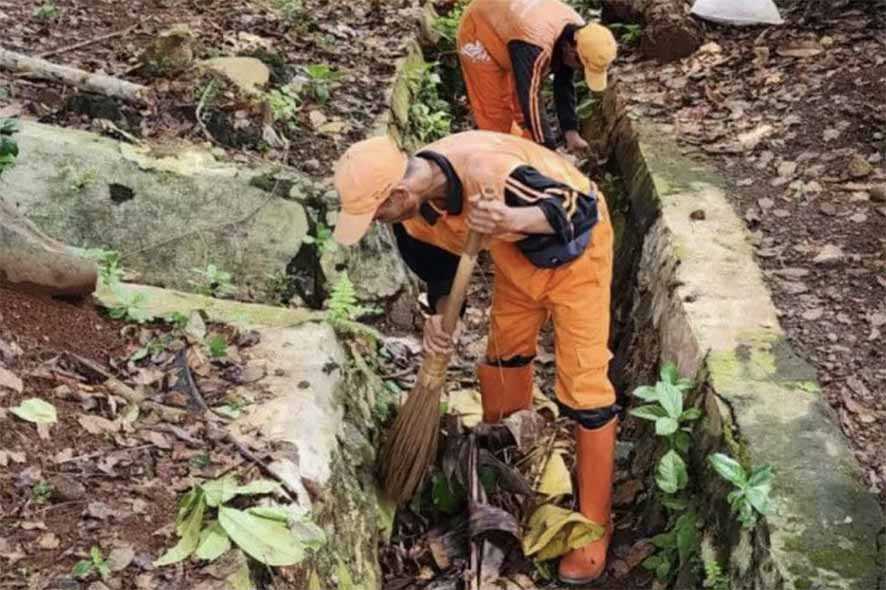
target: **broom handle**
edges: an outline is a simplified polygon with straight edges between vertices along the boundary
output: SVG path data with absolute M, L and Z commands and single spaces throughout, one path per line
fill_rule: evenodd
M 466 297 L 466 293 L 477 259 L 482 242 L 483 235 L 476 232 L 470 231 L 462 254 L 460 258 L 457 270 L 443 313 L 442 327 L 447 334 L 451 334 L 455 332 L 463 303 Z
M 456 329 L 462 306 L 466 297 L 466 293 L 485 235 L 471 230 L 468 234 L 466 242 L 458 264 L 457 271 L 443 313 L 442 327 L 447 334 L 453 334 Z M 481 193 L 481 199 L 495 199 L 494 188 L 484 187 Z

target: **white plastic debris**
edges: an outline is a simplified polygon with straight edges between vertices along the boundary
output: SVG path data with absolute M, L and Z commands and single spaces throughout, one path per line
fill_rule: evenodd
M 700 18 L 721 24 L 740 25 L 754 25 L 765 24 L 776 25 L 784 22 L 773 0 L 696 0 L 690 12 Z

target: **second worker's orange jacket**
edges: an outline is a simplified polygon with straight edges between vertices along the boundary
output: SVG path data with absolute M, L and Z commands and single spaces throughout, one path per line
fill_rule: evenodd
M 574 72 L 555 55 L 558 41 L 586 23 L 572 7 L 559 0 L 472 0 L 463 14 L 458 35 L 459 55 L 475 120 L 481 129 L 503 132 L 510 132 L 512 122 L 524 128 L 532 140 L 553 148 L 554 139 L 546 120 L 541 102 L 541 92 L 545 78 L 554 70 L 554 98 L 562 131 L 573 130 L 578 127 L 573 82 Z

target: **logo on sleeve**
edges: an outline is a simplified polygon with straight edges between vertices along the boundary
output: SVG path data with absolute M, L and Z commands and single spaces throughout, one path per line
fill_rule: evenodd
M 460 49 L 460 53 L 472 61 L 479 63 L 492 63 L 492 59 L 483 44 L 479 41 L 470 42 L 463 45 Z

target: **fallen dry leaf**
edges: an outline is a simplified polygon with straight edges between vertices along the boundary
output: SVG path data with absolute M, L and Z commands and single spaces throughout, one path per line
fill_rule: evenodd
M 4 394 L 4 389 L 12 390 L 17 393 L 22 393 L 23 389 L 23 382 L 19 377 L 7 369 L 0 367 L 0 395 Z
M 118 421 L 112 421 L 100 416 L 83 414 L 77 417 L 78 422 L 89 434 L 100 435 L 106 433 L 118 432 L 122 426 Z
M 555 450 L 548 459 L 540 481 L 538 491 L 543 494 L 552 497 L 571 494 L 573 490 L 572 486 L 571 477 L 560 450 Z
M 135 556 L 135 550 L 129 545 L 124 545 L 112 549 L 107 559 L 107 564 L 112 572 L 118 572 L 127 568 L 133 560 Z
M 57 549 L 60 545 L 60 539 L 53 533 L 47 533 L 40 536 L 37 541 L 38 546 L 44 549 Z
M 816 56 L 825 50 L 817 40 L 795 40 L 775 51 L 779 56 L 786 57 L 804 58 Z
M 23 521 L 19 523 L 19 527 L 25 530 L 46 530 L 47 528 L 45 522 L 41 521 Z

